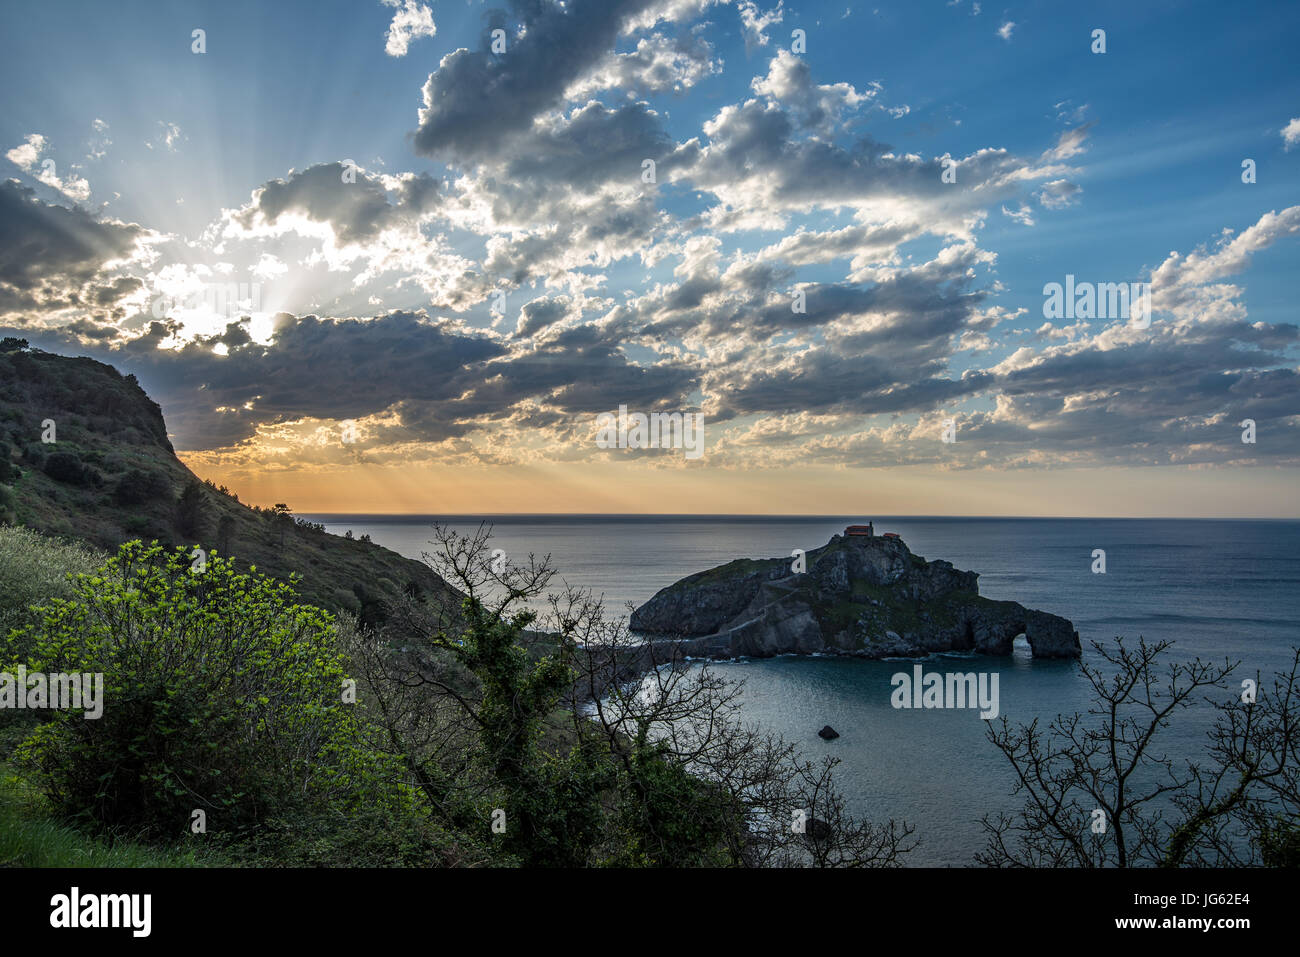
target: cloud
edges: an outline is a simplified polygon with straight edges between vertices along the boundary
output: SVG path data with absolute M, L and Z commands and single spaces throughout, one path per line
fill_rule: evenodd
M 1010 42 L 1014 30 L 1017 24 L 1013 21 L 1006 21 L 997 29 L 997 35 L 1005 41 Z
M 1036 224 L 1032 214 L 1032 209 L 1026 205 L 1022 204 L 1017 210 L 1010 210 L 1004 205 L 1001 209 L 1002 213 L 1021 225 L 1028 226 L 1032 226 Z
M 842 123 L 844 117 L 876 98 L 878 90 L 870 89 L 860 92 L 848 83 L 818 85 L 813 81 L 810 67 L 804 59 L 782 49 L 770 63 L 768 75 L 754 79 L 750 85 L 756 94 L 768 98 L 786 108 L 799 127 L 823 135 L 828 135 Z
M 8 160 L 26 171 L 34 167 L 45 146 L 45 138 L 40 134 L 29 134 L 26 138 L 26 142 L 10 150 L 5 154 Z
M 761 12 L 752 0 L 743 0 L 737 6 L 742 26 L 747 53 L 751 54 L 761 47 L 767 46 L 770 39 L 767 34 L 767 29 L 774 25 L 782 22 L 784 14 L 783 7 L 783 0 L 778 0 L 777 7 Z
M 1151 283 L 1154 309 L 1171 313 L 1181 320 L 1200 323 L 1237 322 L 1245 318 L 1245 310 L 1238 301 L 1242 291 L 1239 287 L 1218 281 L 1245 269 L 1254 253 L 1270 246 L 1283 238 L 1300 233 L 1300 205 L 1265 213 L 1257 222 L 1233 238 L 1226 229 L 1213 249 L 1202 247 L 1186 255 L 1174 251 L 1152 272 Z
M 436 158 L 471 165 L 501 158 L 508 143 L 530 128 L 536 117 L 562 103 L 564 93 L 606 57 L 627 20 L 651 7 L 651 0 L 575 0 L 565 5 L 516 1 L 513 5 L 524 29 L 508 39 L 505 53 L 498 56 L 485 48 L 477 51 L 461 48 L 443 57 L 436 72 L 430 74 L 423 88 L 423 104 L 413 142 L 418 153 Z
M 412 0 L 380 0 L 384 5 L 396 9 L 386 35 L 385 54 L 394 57 L 401 57 L 407 54 L 411 40 L 426 36 L 431 37 L 436 35 L 436 28 L 430 7 Z
M 90 198 L 90 186 L 86 179 L 73 175 L 61 179 L 57 174 L 55 161 L 49 158 L 41 159 L 48 145 L 46 138 L 40 134 L 34 133 L 28 135 L 23 143 L 7 152 L 6 158 L 43 184 L 62 193 L 74 201 L 83 202 Z M 40 172 L 34 172 L 39 163 Z
M 108 135 L 109 126 L 104 120 L 96 118 L 92 123 L 92 134 L 88 146 L 90 151 L 87 156 L 87 160 L 96 161 L 103 159 L 112 143 Z
M 436 208 L 440 200 L 439 183 L 427 174 L 406 174 L 397 178 L 372 175 L 350 163 L 334 162 L 313 166 L 301 171 L 292 171 L 287 178 L 270 181 L 254 191 L 250 203 L 230 215 L 230 221 L 246 230 L 278 228 L 284 230 L 293 229 L 300 218 L 309 222 L 328 225 L 340 244 L 358 243 L 374 238 L 383 230 L 412 223 Z
M 70 308 L 94 309 L 105 307 L 137 288 L 140 281 L 113 275 L 116 267 L 134 258 L 147 231 L 138 225 L 98 221 L 82 209 L 41 202 L 31 189 L 11 180 L 0 183 L 0 315 L 31 312 L 33 319 L 58 310 Z
M 1041 189 L 1034 196 L 1042 206 L 1049 209 L 1059 209 L 1067 207 L 1077 202 L 1082 190 L 1078 185 L 1064 179 L 1060 179 L 1046 182 Z
M 721 72 L 723 63 L 712 58 L 712 46 L 696 32 L 682 37 L 668 37 L 661 34 L 640 38 L 635 49 L 627 53 L 609 53 L 563 93 L 566 100 L 583 100 L 605 90 L 617 90 L 629 95 L 636 93 L 647 95 L 667 92 L 684 93 L 707 76 Z
M 177 124 L 164 121 L 158 121 L 159 131 L 153 140 L 147 141 L 144 146 L 149 149 L 162 148 L 169 152 L 177 152 L 179 143 L 186 138 Z
M 532 336 L 562 320 L 570 314 L 571 301 L 566 298 L 544 298 L 533 300 L 525 304 L 521 310 L 514 334 L 517 337 Z
M 263 183 L 192 242 L 40 202 L 15 182 L 0 191 L 0 313 L 35 342 L 71 344 L 135 373 L 165 406 L 180 448 L 284 468 L 363 453 L 371 463 L 589 461 L 591 416 L 619 405 L 674 411 L 702 408 L 711 423 L 709 462 L 727 468 L 928 463 L 946 468 L 1300 461 L 1295 418 L 1297 326 L 1251 320 L 1239 280 L 1254 254 L 1300 230 L 1300 211 L 1286 208 L 1186 253 L 1169 253 L 1150 273 L 1158 318 L 1146 331 L 1122 322 L 1040 323 L 1004 295 L 995 252 L 981 244 L 987 222 L 1025 224 L 1078 204 L 1090 132 L 1084 106 L 1044 100 L 1050 134 L 1021 156 L 990 142 L 957 156 L 924 154 L 880 83 L 825 73 L 834 62 L 796 57 L 770 40 L 785 11 L 739 2 L 738 17 L 754 66 L 727 79 L 702 17 L 712 0 L 520 0 L 485 15 L 484 30 L 506 30 L 505 53 L 477 47 L 446 53 L 423 85 L 415 152 L 443 164 L 436 173 L 370 171 L 348 162 L 317 163 Z M 266 309 L 246 317 L 147 314 L 143 289 L 166 293 L 241 278 L 267 283 Z M 412 39 L 434 35 L 430 4 L 393 0 L 388 55 L 406 55 Z M 36 133 L 8 153 L 21 168 L 35 171 L 48 144 Z M 1243 450 L 1230 424 L 1255 417 L 1271 444 Z M 361 422 L 362 448 L 346 451 L 330 436 L 342 418 Z M 962 442 L 947 448 L 938 439 L 944 418 L 958 417 Z M 176 148 L 182 133 L 169 125 L 158 148 Z M 944 182 L 945 159 L 956 162 L 957 184 Z M 731 82 L 735 99 L 715 101 Z
M 1294 146 L 1300 143 L 1300 117 L 1296 117 L 1291 119 L 1281 131 L 1284 142 L 1284 148 L 1289 151 Z

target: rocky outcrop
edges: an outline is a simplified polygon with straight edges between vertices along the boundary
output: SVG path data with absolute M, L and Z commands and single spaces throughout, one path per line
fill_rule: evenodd
M 631 629 L 647 637 L 680 639 L 683 653 L 703 657 L 766 657 L 781 654 L 837 653 L 871 658 L 923 656 L 937 652 L 964 651 L 992 655 L 1010 655 L 1016 636 L 1024 634 L 1036 658 L 1078 658 L 1081 652 L 1078 634 L 1069 620 L 1012 602 L 991 600 L 978 595 L 978 573 L 956 569 L 947 561 L 928 561 L 912 553 L 900 538 L 835 536 L 824 547 L 807 552 L 802 569 L 796 570 L 791 559 L 739 560 L 686 578 L 662 590 L 632 614 Z

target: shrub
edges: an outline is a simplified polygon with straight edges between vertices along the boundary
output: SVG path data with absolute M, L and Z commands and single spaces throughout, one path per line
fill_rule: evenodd
M 59 540 L 23 527 L 0 527 L 0 639 L 14 629 L 37 623 L 40 619 L 30 608 L 35 605 L 47 604 L 53 599 L 70 597 L 73 590 L 68 576 L 90 571 L 97 567 L 107 556 L 83 544 Z M 20 657 L 26 657 L 27 649 L 22 649 Z
M 465 835 L 448 832 L 420 811 L 363 807 L 345 818 L 335 815 L 269 820 L 257 833 L 238 843 L 215 841 L 212 846 L 239 866 L 312 867 L 436 867 L 480 865 L 491 862 L 491 851 Z
M 193 573 L 186 548 L 170 550 L 129 541 L 98 573 L 78 575 L 71 598 L 44 606 L 42 621 L 26 630 L 32 649 L 30 670 L 105 674 L 103 714 L 94 721 L 73 710 L 58 711 L 17 749 L 18 758 L 35 776 L 58 811 L 105 829 L 122 828 L 148 836 L 175 836 L 188 830 L 193 810 L 205 810 L 209 828 L 237 834 L 271 817 L 295 816 L 325 807 L 354 807 L 389 796 L 400 802 L 404 795 L 382 787 L 380 762 L 356 747 L 359 719 L 352 705 L 342 702 L 343 672 L 328 613 L 295 603 L 292 587 L 257 574 L 238 574 L 228 560 L 213 554 L 202 574 Z
M 0 437 L 0 484 L 9 483 L 21 476 L 21 471 L 12 462 L 12 449 L 8 442 Z M 0 431 L 0 436 L 4 435 L 3 431 Z
M 135 468 L 125 472 L 118 480 L 114 489 L 113 499 L 116 504 L 126 506 L 134 506 L 165 497 L 170 494 L 170 483 L 165 475 L 158 471 Z
M 86 466 L 75 452 L 61 452 L 51 453 L 44 461 L 44 471 L 52 479 L 69 484 L 83 486 L 95 484 L 96 477 L 94 471 Z

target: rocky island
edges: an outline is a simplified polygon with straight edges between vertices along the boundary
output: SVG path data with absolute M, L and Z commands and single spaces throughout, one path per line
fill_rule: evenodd
M 1068 619 L 1010 602 L 992 600 L 978 595 L 978 573 L 957 569 L 948 561 L 925 561 L 895 535 L 876 536 L 869 526 L 852 526 L 823 546 L 798 557 L 759 560 L 741 559 L 685 578 L 665 588 L 633 612 L 629 623 L 634 632 L 651 639 L 677 638 L 681 653 L 696 657 L 767 657 L 783 654 L 842 654 L 867 658 L 921 657 L 938 652 L 970 652 L 991 655 L 1010 655 L 1015 638 L 1024 634 L 1035 658 L 1079 658 L 1081 651 L 1078 633 Z

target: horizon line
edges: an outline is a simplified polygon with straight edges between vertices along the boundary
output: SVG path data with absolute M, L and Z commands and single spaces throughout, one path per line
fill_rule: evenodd
M 407 512 L 329 512 L 308 510 L 293 513 L 297 515 L 325 518 L 409 519 L 426 518 L 460 519 L 511 518 L 665 519 L 747 519 L 751 520 L 810 519 L 838 520 L 867 518 L 874 521 L 879 519 L 1022 520 L 1137 521 L 1210 521 L 1291 522 L 1300 521 L 1300 516 L 1178 516 L 1064 515 L 886 514 L 878 513 L 874 515 L 821 513 L 718 513 L 594 512 L 477 512 L 455 513 Z

